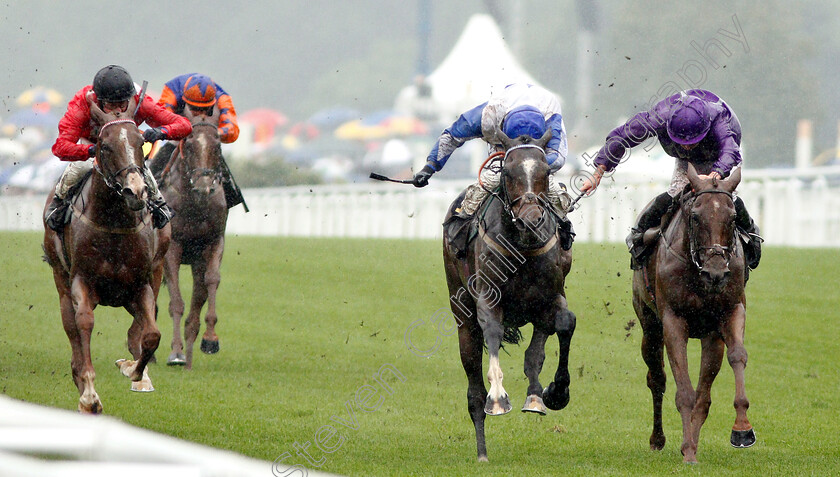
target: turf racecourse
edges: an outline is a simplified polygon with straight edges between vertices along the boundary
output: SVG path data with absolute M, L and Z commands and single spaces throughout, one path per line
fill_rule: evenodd
M 514 412 L 487 420 L 488 464 L 476 463 L 474 434 L 466 409 L 466 379 L 459 360 L 456 338 L 435 330 L 435 312 L 448 305 L 438 241 L 249 238 L 228 236 L 218 300 L 221 353 L 210 356 L 197 352 L 192 373 L 158 364 L 149 369 L 157 391 L 149 394 L 130 393 L 129 383 L 113 366 L 114 359 L 128 357 L 124 339 L 131 319 L 123 309 L 97 308 L 93 344 L 97 389 L 107 414 L 131 424 L 270 461 L 288 452 L 281 470 L 307 461 L 294 450 L 308 444 L 312 461 L 324 471 L 350 475 L 829 475 L 840 469 L 840 375 L 835 368 L 840 359 L 839 251 L 769 248 L 748 286 L 747 351 L 747 390 L 758 441 L 752 449 L 734 450 L 727 441 L 734 418 L 732 372 L 725 361 L 714 386 L 712 410 L 702 432 L 697 466 L 682 465 L 679 450 L 681 433 L 670 369 L 663 413 L 667 443 L 663 452 L 650 452 L 651 402 L 640 352 L 641 330 L 631 309 L 627 254 L 620 245 L 575 245 L 574 265 L 566 287 L 570 307 L 579 317 L 570 357 L 572 401 L 567 409 L 541 417 Z M 59 319 L 57 297 L 48 266 L 41 261 L 40 233 L 0 233 L 0 391 L 11 397 L 66 409 L 76 409 L 78 395 L 69 375 L 70 348 Z M 521 370 L 525 345 L 511 346 L 500 357 L 514 408 L 522 405 L 527 382 Z M 159 299 L 162 340 L 157 359 L 165 361 L 172 332 L 165 289 Z M 557 341 L 550 338 L 542 379 L 546 385 L 555 370 Z M 690 358 L 696 382 L 699 344 L 692 341 Z M 412 343 L 425 357 L 406 348 L 405 335 L 413 323 Z M 189 293 L 188 268 L 182 268 L 182 286 Z M 316 448 L 316 437 L 328 452 Z

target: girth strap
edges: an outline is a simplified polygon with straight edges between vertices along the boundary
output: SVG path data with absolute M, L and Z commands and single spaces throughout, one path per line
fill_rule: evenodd
M 105 227 L 95 223 L 89 218 L 84 215 L 83 211 L 78 208 L 75 203 L 72 205 L 73 209 L 73 216 L 79 218 L 83 223 L 96 230 L 107 233 L 125 235 L 137 233 L 149 225 L 148 215 L 144 213 L 144 216 L 140 223 L 131 228 L 115 228 Z

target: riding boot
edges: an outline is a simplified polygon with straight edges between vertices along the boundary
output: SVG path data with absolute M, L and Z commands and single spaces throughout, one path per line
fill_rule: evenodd
M 636 270 L 641 269 L 651 251 L 644 246 L 644 234 L 649 228 L 660 226 L 663 215 L 668 211 L 674 200 L 666 191 L 655 198 L 648 207 L 640 214 L 635 227 L 631 228 L 630 234 L 626 237 L 626 243 L 631 254 L 631 269 Z
M 149 203 L 152 215 L 154 229 L 161 229 L 169 222 L 174 215 L 174 211 L 169 207 L 161 195 L 159 195 L 150 199 Z
M 235 185 L 233 181 L 227 174 L 223 174 L 222 181 L 223 188 L 227 207 L 229 209 L 243 202 L 241 192 Z
M 741 197 L 736 197 L 734 202 L 736 213 L 736 226 L 741 232 L 743 239 L 743 246 L 746 263 L 750 269 L 754 269 L 758 266 L 761 256 L 761 244 L 764 239 L 760 236 L 760 232 L 758 227 L 750 216 Z
M 66 217 L 69 210 L 69 201 L 66 200 L 54 195 L 50 204 L 49 204 L 45 213 L 45 219 L 48 226 L 53 230 L 57 232 L 61 232 L 66 224 Z

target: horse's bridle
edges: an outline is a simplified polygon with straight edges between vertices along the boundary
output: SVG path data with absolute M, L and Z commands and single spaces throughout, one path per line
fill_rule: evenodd
M 733 243 L 735 239 L 734 232 L 730 238 L 730 243 L 726 246 L 716 243 L 709 246 L 698 246 L 696 242 L 697 238 L 694 228 L 694 222 L 690 212 L 688 212 L 687 229 L 689 240 L 689 253 L 692 263 L 697 267 L 699 271 L 704 271 L 703 262 L 700 258 L 701 253 L 705 252 L 707 258 L 717 255 L 724 257 L 728 268 L 733 250 Z M 708 189 L 694 193 L 690 201 L 687 202 L 685 207 L 690 211 L 693 206 L 693 204 L 700 195 L 710 193 L 725 194 L 729 199 L 734 201 L 733 194 L 727 191 L 718 189 Z
M 195 179 L 202 177 L 212 177 L 212 183 L 221 183 L 222 174 L 221 163 L 214 168 L 195 168 L 191 165 L 184 152 L 183 146 L 186 138 L 179 143 L 179 153 L 183 160 L 185 167 L 185 174 L 191 187 L 195 186 Z M 218 129 L 217 125 L 207 122 L 199 122 L 192 125 L 193 129 L 197 127 L 212 127 L 214 131 Z
M 94 168 L 102 177 L 107 187 L 113 190 L 121 197 L 123 197 L 123 185 L 119 181 L 119 176 L 135 171 L 143 175 L 143 168 L 132 162 L 128 165 L 113 172 L 106 171 L 104 165 L 100 164 L 97 155 L 94 161 Z M 98 135 L 99 142 L 101 142 L 103 131 L 109 126 L 117 124 L 130 123 L 137 129 L 136 123 L 131 119 L 117 119 L 103 124 L 100 128 Z M 101 147 L 97 144 L 97 150 Z

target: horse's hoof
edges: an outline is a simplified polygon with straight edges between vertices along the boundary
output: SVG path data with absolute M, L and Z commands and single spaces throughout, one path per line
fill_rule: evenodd
M 756 440 L 754 429 L 750 428 L 752 429 L 742 431 L 732 430 L 731 435 L 730 441 L 732 446 L 736 448 L 746 448 L 750 447 L 755 444 Z
M 566 407 L 570 400 L 570 396 L 568 387 L 565 387 L 562 391 L 558 391 L 558 387 L 553 383 L 552 383 L 543 390 L 543 400 L 545 405 L 552 410 L 560 410 Z
M 150 380 L 145 378 L 140 381 L 132 381 L 130 390 L 136 392 L 152 392 L 155 390 Z
M 511 405 L 507 395 L 504 395 L 496 401 L 494 401 L 488 396 L 484 409 L 486 414 L 492 416 L 496 416 L 503 415 L 509 413 L 512 409 L 512 405 Z
M 537 413 L 541 415 L 546 415 L 547 409 L 542 399 L 538 396 L 533 394 L 526 397 L 526 401 L 521 411 L 524 412 L 530 412 Z
M 212 341 L 202 338 L 200 346 L 201 351 L 207 354 L 215 354 L 219 352 L 219 340 Z
M 478 462 L 489 462 L 489 460 L 486 455 L 484 456 L 479 456 L 478 458 Z
M 78 412 L 82 414 L 101 414 L 104 410 L 102 405 L 100 401 L 96 401 L 88 405 L 83 405 L 80 401 L 78 408 Z
M 664 447 L 666 439 L 664 434 L 658 436 L 652 435 L 650 439 L 650 449 L 654 451 L 661 451 Z
M 136 366 L 136 362 L 132 360 L 119 359 L 114 362 L 116 366 L 124 376 L 129 377 L 132 375 Z
M 178 353 L 173 351 L 169 356 L 167 361 L 167 365 L 172 366 L 182 366 L 186 364 L 186 359 L 184 353 Z

